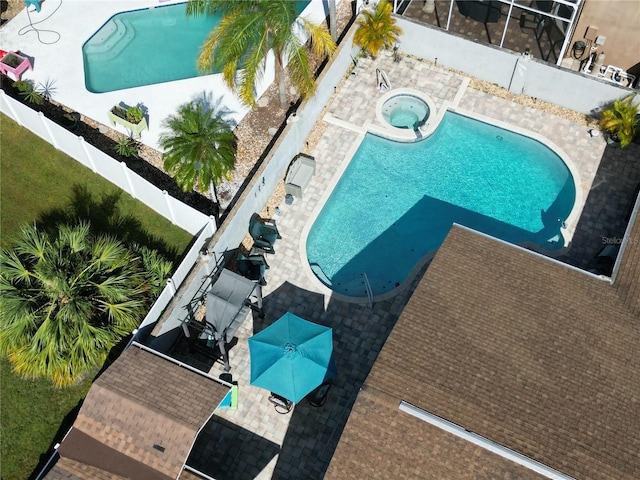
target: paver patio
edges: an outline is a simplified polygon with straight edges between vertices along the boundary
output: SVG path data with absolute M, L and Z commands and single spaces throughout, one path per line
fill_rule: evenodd
M 338 180 L 336 173 L 353 152 L 359 129 L 367 122 L 375 122 L 375 103 L 381 94 L 376 87 L 375 68 L 382 68 L 387 72 L 393 87 L 411 87 L 431 95 L 439 109 L 445 102 L 455 103 L 461 108 L 537 132 L 564 150 L 578 170 L 587 206 L 574 234 L 580 244 L 561 259 L 584 268 L 602 245 L 599 235 L 624 233 L 624 211 L 631 204 L 633 187 L 640 181 L 639 145 L 632 145 L 627 149 L 609 149 L 601 136 L 591 138 L 587 127 L 543 111 L 530 108 L 469 88 L 464 76 L 426 62 L 404 57 L 398 64 L 384 54 L 377 60 L 361 59 L 354 75 L 348 75 L 327 110 L 329 122 L 323 122 L 326 129 L 312 153 L 317 162 L 316 174 L 306 189 L 303 199 L 296 198 L 292 205 L 281 204 L 276 219 L 283 238 L 276 243 L 276 254 L 269 256 L 268 284 L 263 290 L 266 318 L 249 317 L 237 334 L 238 341 L 230 352 L 233 379 L 241 385 L 238 410 L 219 410 L 196 443 L 187 464 L 218 479 L 233 478 L 323 478 L 355 399 L 382 346 L 426 267 L 410 282 L 410 286 L 391 299 L 375 303 L 371 310 L 364 304 L 349 303 L 339 300 L 308 275 L 301 253 L 302 232 L 321 207 L 323 200 Z M 304 318 L 333 328 L 338 374 L 324 407 L 314 408 L 303 401 L 288 415 L 278 414 L 267 400 L 269 392 L 249 385 L 250 369 L 247 338 L 272 323 L 288 310 Z M 600 160 L 606 163 L 608 177 L 596 186 L 605 198 L 616 199 L 612 207 L 595 208 L 588 192 L 597 176 Z M 210 373 L 217 375 L 223 373 L 222 364 L 215 364 Z

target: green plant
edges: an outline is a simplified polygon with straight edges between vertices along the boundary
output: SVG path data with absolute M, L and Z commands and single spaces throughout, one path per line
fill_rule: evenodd
M 215 186 L 216 182 L 229 178 L 234 167 L 237 144 L 234 134 L 230 126 L 219 116 L 215 116 L 213 109 L 199 102 L 191 102 L 180 107 L 177 115 L 169 116 L 163 123 L 163 127 L 170 130 L 160 136 L 160 144 L 164 151 L 163 156 L 165 170 L 173 175 L 178 185 L 185 191 L 192 191 L 195 183 L 202 192 L 209 188 L 216 202 L 219 203 Z
M 12 83 L 13 87 L 17 89 L 20 95 L 29 103 L 37 105 L 40 105 L 44 103 L 44 98 L 40 92 L 36 88 L 32 80 L 20 80 Z
M 126 158 L 137 158 L 139 150 L 139 145 L 136 140 L 129 136 L 120 136 L 114 148 L 116 153 Z
M 640 126 L 639 105 L 634 102 L 636 94 L 631 94 L 619 100 L 615 100 L 612 106 L 602 112 L 602 116 L 600 120 L 600 124 L 603 129 L 611 135 L 613 141 L 619 141 L 621 147 L 625 147 L 634 140 Z
M 15 55 L 15 54 L 10 53 L 8 54 L 2 58 L 2 63 L 8 65 L 13 68 L 16 68 L 25 60 L 21 58 Z
M 399 35 L 402 34 L 402 29 L 396 25 L 396 21 L 392 16 L 392 5 L 386 0 L 381 0 L 374 10 L 364 10 L 361 16 L 357 21 L 358 27 L 354 35 L 353 43 L 375 58 L 382 48 L 390 48 L 393 44 L 399 40 Z
M 140 255 L 111 236 L 92 236 L 87 221 L 74 226 L 62 225 L 49 234 L 33 225 L 24 226 L 18 239 L 12 248 L 2 250 L 0 254 L 0 315 L 2 327 L 0 331 L 0 353 L 12 363 L 14 372 L 26 378 L 48 378 L 58 387 L 74 385 L 105 362 L 110 350 L 138 325 L 147 307 L 152 302 L 150 276 Z M 159 268 L 160 276 L 166 269 Z
M 241 1 L 215 0 L 189 0 L 186 7 L 188 16 L 220 15 L 223 21 L 209 34 L 201 48 L 197 63 L 199 69 L 204 72 L 222 72 L 224 80 L 229 87 L 236 90 L 242 102 L 249 106 L 255 105 L 255 83 L 264 76 L 266 54 L 271 50 L 275 57 L 275 82 L 279 88 L 280 103 L 284 107 L 288 106 L 285 85 L 285 64 L 291 82 L 302 96 L 312 95 L 316 89 L 315 75 L 311 54 L 318 58 L 322 58 L 334 52 L 336 46 L 326 26 L 315 24 L 298 15 L 295 2 L 288 0 L 263 0 Z
M 132 106 L 126 109 L 125 115 L 125 119 L 129 122 L 133 124 L 137 124 L 141 122 L 143 117 L 143 113 L 141 109 L 135 106 Z

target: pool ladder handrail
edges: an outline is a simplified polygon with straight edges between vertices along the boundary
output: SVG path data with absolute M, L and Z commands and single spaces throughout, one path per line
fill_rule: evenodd
M 364 272 L 360 275 L 362 275 L 367 295 L 369 309 L 372 310 L 373 308 L 373 295 L 371 287 L 366 272 Z

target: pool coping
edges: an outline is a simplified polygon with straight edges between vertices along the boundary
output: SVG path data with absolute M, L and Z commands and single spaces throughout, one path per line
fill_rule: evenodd
M 573 207 L 562 228 L 564 246 L 556 250 L 547 250 L 532 242 L 522 242 L 515 245 L 553 259 L 566 254 L 570 247 L 584 205 L 585 197 L 583 190 L 580 173 L 571 158 L 556 143 L 532 130 L 520 127 L 458 106 L 470 81 L 466 77 L 452 101 L 444 101 L 438 110 L 430 96 L 411 88 L 398 88 L 389 90 L 377 101 L 375 115 L 378 123 L 368 119 L 360 126 L 338 118 L 327 112 L 322 119 L 335 126 L 356 132 L 357 136 L 334 173 L 331 180 L 310 215 L 301 232 L 299 253 L 303 271 L 317 289 L 325 294 L 332 295 L 338 300 L 346 302 L 365 305 L 369 303 L 369 297 L 354 297 L 345 295 L 333 290 L 321 281 L 312 270 L 307 257 L 306 243 L 312 226 L 359 148 L 367 132 L 394 141 L 412 143 L 422 140 L 430 136 L 436 131 L 447 112 L 456 113 L 481 122 L 507 130 L 532 139 L 544 145 L 558 155 L 568 169 L 573 179 L 576 195 Z M 414 95 L 428 102 L 431 113 L 428 120 L 420 129 L 423 138 L 417 138 L 412 130 L 393 127 L 383 120 L 380 110 L 383 103 L 389 98 L 402 93 Z M 381 302 L 392 298 L 409 288 L 418 273 L 434 259 L 438 249 L 426 253 L 415 265 L 400 284 L 392 290 L 372 297 L 372 302 Z

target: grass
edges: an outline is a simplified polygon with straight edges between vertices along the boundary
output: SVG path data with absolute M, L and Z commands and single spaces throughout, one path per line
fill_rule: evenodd
M 2 406 L 0 414 L 0 454 L 2 459 L 1 472 L 3 480 L 25 480 L 29 478 L 38 464 L 43 465 L 50 454 L 49 450 L 55 440 L 59 442 L 70 426 L 76 413 L 75 408 L 86 395 L 91 384 L 91 377 L 74 387 L 59 390 L 46 380 L 27 380 L 17 376 L 11 372 L 11 365 L 6 359 L 0 359 L 0 402 Z
M 176 264 L 186 251 L 192 239 L 190 234 L 173 225 L 155 212 L 91 171 L 20 126 L 4 115 L 0 115 L 0 230 L 2 247 L 7 247 L 19 232 L 21 225 L 36 221 L 40 224 L 52 224 L 61 219 L 79 215 L 91 217 L 92 225 L 157 249 Z M 42 466 L 55 442 L 59 442 L 72 423 L 76 413 L 75 408 L 86 395 L 91 383 L 89 379 L 72 388 L 56 389 L 46 380 L 26 380 L 13 374 L 9 361 L 0 359 L 0 444 L 1 476 L 3 480 L 24 480 L 33 475 L 35 469 Z

